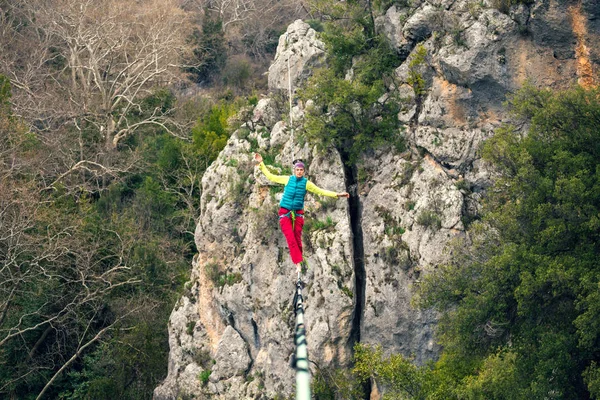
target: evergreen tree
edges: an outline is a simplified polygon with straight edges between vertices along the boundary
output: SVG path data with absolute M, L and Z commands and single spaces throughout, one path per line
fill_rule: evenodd
M 188 61 L 189 65 L 186 69 L 191 75 L 193 80 L 197 82 L 206 84 L 211 82 L 218 75 L 225 65 L 227 55 L 225 43 L 226 43 L 221 20 L 207 17 L 203 22 L 201 31 L 195 28 L 189 41 L 194 47 L 193 54 L 193 58 Z
M 526 86 L 510 100 L 511 109 L 530 124 L 526 136 L 509 126 L 503 129 L 487 142 L 483 150 L 484 157 L 495 164 L 501 175 L 489 193 L 482 222 L 475 224 L 469 233 L 473 241 L 452 262 L 427 278 L 420 288 L 422 306 L 435 308 L 443 312 L 439 328 L 439 339 L 445 350 L 437 368 L 451 376 L 452 385 L 445 395 L 457 398 L 515 399 L 540 398 L 579 399 L 598 396 L 598 359 L 600 355 L 600 149 L 600 115 L 599 90 L 578 88 L 558 93 Z

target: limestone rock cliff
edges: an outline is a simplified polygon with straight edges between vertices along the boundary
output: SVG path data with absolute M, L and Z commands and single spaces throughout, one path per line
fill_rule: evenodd
M 289 165 L 292 153 L 308 161 L 308 177 L 320 187 L 353 193 L 353 200 L 307 197 L 307 220 L 321 222 L 305 228 L 305 253 L 308 263 L 305 316 L 310 358 L 321 367 L 349 367 L 353 342 L 381 343 L 386 353 L 402 353 L 420 364 L 437 356 L 434 334 L 436 314 L 411 308 L 412 283 L 451 255 L 445 249 L 448 241 L 465 234 L 465 224 L 477 215 L 481 197 L 489 182 L 489 168 L 478 158 L 477 149 L 502 123 L 511 121 L 502 104 L 507 95 L 528 81 L 537 86 L 565 87 L 578 81 L 585 85 L 594 84 L 594 74 L 600 61 L 598 44 L 600 8 L 595 1 L 537 1 L 530 6 L 516 5 L 502 12 L 493 7 L 498 1 L 440 0 L 411 1 L 409 7 L 393 6 L 377 19 L 378 30 L 386 35 L 405 61 L 395 70 L 405 102 L 399 115 L 410 149 L 402 154 L 384 147 L 362 160 L 356 175 L 349 176 L 337 151 L 321 153 L 307 143 L 292 142 L 289 128 L 280 116 L 288 113 L 271 98 L 260 100 L 252 119 L 233 134 L 227 145 L 203 178 L 201 214 L 195 237 L 198 250 L 187 291 L 173 311 L 169 327 L 171 349 L 168 378 L 155 391 L 155 399 L 200 398 L 231 399 L 269 399 L 287 397 L 292 393 L 294 372 L 289 366 L 292 349 L 294 271 L 276 217 L 280 188 L 267 182 L 252 162 L 252 151 L 269 154 L 277 165 Z M 277 56 L 269 71 L 269 88 L 287 90 L 287 57 L 293 67 L 290 75 L 294 86 L 302 82 L 323 59 L 323 46 L 316 33 L 301 21 L 294 22 L 280 41 Z M 419 92 L 409 85 L 411 68 L 423 76 L 424 86 Z M 302 122 L 303 109 L 300 103 L 292 112 L 294 121 Z M 417 53 L 426 55 L 416 64 Z

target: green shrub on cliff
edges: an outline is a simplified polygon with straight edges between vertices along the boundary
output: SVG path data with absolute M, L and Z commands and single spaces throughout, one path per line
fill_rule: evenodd
M 546 398 L 579 399 L 597 393 L 598 381 L 597 355 L 600 350 L 600 295 L 600 151 L 600 90 L 578 88 L 556 93 L 527 86 L 511 98 L 509 104 L 514 113 L 531 123 L 527 134 L 523 135 L 511 127 L 504 127 L 483 148 L 484 157 L 496 166 L 501 174 L 487 198 L 483 220 L 471 228 L 472 243 L 465 247 L 458 246 L 453 262 L 427 277 L 420 286 L 421 306 L 435 308 L 442 312 L 438 337 L 445 350 L 438 367 L 462 372 L 453 374 L 453 398 Z

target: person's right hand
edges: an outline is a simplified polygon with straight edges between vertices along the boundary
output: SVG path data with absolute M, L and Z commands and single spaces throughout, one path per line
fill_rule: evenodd
M 254 158 L 256 162 L 260 164 L 261 163 L 263 162 L 263 158 L 262 157 L 259 153 L 255 153 Z

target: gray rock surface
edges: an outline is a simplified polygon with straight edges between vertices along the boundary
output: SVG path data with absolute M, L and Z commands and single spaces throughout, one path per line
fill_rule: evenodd
M 229 379 L 235 376 L 241 376 L 245 375 L 252 361 L 249 355 L 248 346 L 237 331 L 230 325 L 228 325 L 219 340 L 215 358 L 215 364 L 210 377 L 210 381 L 217 382 L 220 380 Z
M 360 218 L 351 218 L 348 200 L 307 197 L 305 220 L 321 224 L 306 225 L 304 234 L 305 254 L 310 266 L 304 288 L 309 357 L 322 368 L 349 367 L 352 355 L 351 343 L 359 332 L 361 342 L 382 345 L 386 353 L 401 353 L 420 365 L 437 357 L 439 350 L 434 334 L 437 316 L 431 311 L 412 308 L 413 284 L 451 256 L 445 246 L 454 238 L 467 235 L 464 224 L 477 215 L 493 170 L 478 157 L 479 146 L 505 122 L 514 122 L 502 103 L 527 80 L 535 86 L 565 88 L 576 82 L 592 83 L 599 64 L 598 40 L 600 13 L 597 2 L 584 0 L 580 3 L 546 0 L 513 7 L 503 13 L 491 7 L 493 1 L 445 0 L 414 0 L 409 7 L 394 6 L 377 18 L 377 25 L 405 61 L 397 68 L 394 86 L 402 100 L 400 116 L 409 149 L 403 153 L 384 147 L 360 161 L 357 180 L 346 187 L 343 163 L 337 151 L 320 152 L 308 143 L 292 139 L 289 123 L 279 120 L 290 112 L 268 98 L 260 100 L 249 123 L 237 130 L 204 176 L 202 184 L 201 215 L 194 238 L 198 249 L 188 290 L 174 309 L 169 326 L 170 352 L 168 377 L 155 392 L 155 399 L 176 399 L 183 396 L 222 399 L 268 399 L 291 396 L 295 372 L 288 366 L 293 350 L 293 313 L 294 271 L 276 216 L 282 188 L 268 182 L 252 163 L 252 151 L 258 151 L 274 160 L 274 172 L 285 174 L 293 155 L 307 160 L 309 178 L 320 187 L 359 194 Z M 277 55 L 269 73 L 269 88 L 287 90 L 287 59 L 291 60 L 293 85 L 299 85 L 323 59 L 323 46 L 316 33 L 301 21 L 296 21 L 280 39 Z M 304 114 L 302 103 L 293 108 L 293 121 L 300 126 Z M 361 268 L 353 257 L 361 249 L 364 253 L 364 280 L 361 284 Z M 425 84 L 418 92 L 408 77 L 417 72 Z M 412 62 L 424 48 L 427 55 L 421 63 Z M 363 240 L 354 241 L 357 227 Z M 211 371 L 209 379 L 200 379 Z
M 268 80 L 268 86 L 270 90 L 288 90 L 288 71 L 293 89 L 304 81 L 310 74 L 313 69 L 323 64 L 324 60 L 324 44 L 317 37 L 317 33 L 306 23 L 301 20 L 298 20 L 289 26 L 285 34 L 280 37 L 275 58 L 269 69 Z

